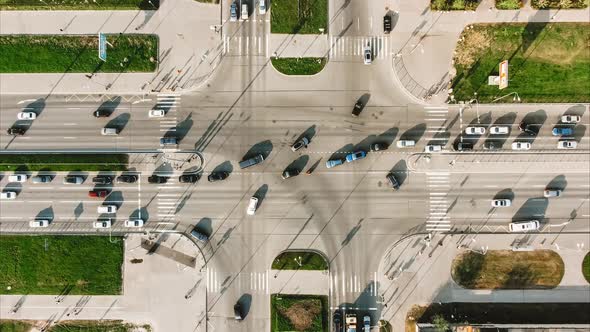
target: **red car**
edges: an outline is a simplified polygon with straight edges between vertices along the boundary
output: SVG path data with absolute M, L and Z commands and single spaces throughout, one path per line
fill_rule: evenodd
M 91 197 L 102 198 L 108 196 L 108 191 L 103 189 L 95 190 L 97 189 L 89 191 L 88 196 Z

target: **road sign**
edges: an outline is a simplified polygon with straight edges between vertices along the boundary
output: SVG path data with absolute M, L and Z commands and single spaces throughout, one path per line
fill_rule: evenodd
M 107 44 L 106 35 L 102 33 L 99 33 L 98 36 L 99 43 L 98 46 L 98 53 L 99 59 L 103 60 L 101 61 L 106 61 L 107 57 Z
M 499 89 L 504 89 L 508 87 L 508 60 L 503 60 L 499 65 L 499 74 L 500 72 L 499 81 Z

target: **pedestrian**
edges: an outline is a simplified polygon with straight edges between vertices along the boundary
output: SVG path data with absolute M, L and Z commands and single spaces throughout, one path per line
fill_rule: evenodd
M 384 307 L 387 308 L 387 303 L 384 303 Z

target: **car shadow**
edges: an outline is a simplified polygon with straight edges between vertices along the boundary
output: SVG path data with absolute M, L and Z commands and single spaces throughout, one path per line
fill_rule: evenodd
M 259 187 L 253 195 L 255 197 L 258 199 L 258 207 L 260 207 L 265 198 L 268 191 L 268 186 L 267 184 L 263 184 L 263 185 Z
M 120 134 L 121 131 L 122 132 L 128 123 L 130 119 L 130 114 L 128 113 L 123 113 L 109 121 L 104 127 L 107 128 L 116 128 Z
M 414 140 L 417 144 L 420 139 L 421 139 L 425 132 L 427 127 L 425 123 L 421 123 L 407 130 L 400 136 L 400 140 Z
M 243 157 L 242 160 L 246 160 L 254 157 L 260 154 L 266 159 L 269 156 L 273 149 L 273 145 L 271 141 L 270 140 L 267 140 L 257 143 L 250 148 Z
M 539 197 L 537 198 L 529 198 L 517 211 L 512 218 L 512 222 L 526 221 L 531 220 L 538 220 L 539 222 L 543 221 L 548 204 L 548 199 L 543 197 Z

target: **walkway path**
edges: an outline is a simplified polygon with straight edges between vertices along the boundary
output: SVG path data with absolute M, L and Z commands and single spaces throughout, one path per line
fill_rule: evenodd
M 391 322 L 395 330 L 402 330 L 407 312 L 414 305 L 425 305 L 435 302 L 590 302 L 590 286 L 583 277 L 581 270 L 581 264 L 590 244 L 590 235 L 580 234 L 492 235 L 488 234 L 472 235 L 457 234 L 455 235 L 435 235 L 429 243 L 423 236 L 415 236 L 401 241 L 386 255 L 379 268 L 380 290 L 387 307 L 381 306 L 381 318 Z M 565 266 L 565 274 L 558 287 L 548 290 L 467 290 L 455 284 L 450 275 L 451 263 L 458 253 L 468 250 L 483 252 L 487 250 L 508 250 L 515 246 L 555 250 L 563 259 Z M 437 245 L 442 239 L 442 246 Z
M 452 67 L 452 58 L 457 40 L 464 27 L 474 23 L 522 22 L 590 22 L 590 9 L 554 10 L 536 10 L 530 7 L 529 1 L 525 0 L 526 4 L 521 10 L 497 10 L 494 6 L 494 0 L 483 0 L 475 11 L 452 11 L 448 12 L 434 11 L 429 10 L 430 0 L 418 0 L 416 1 L 397 1 L 393 7 L 399 12 L 396 16 L 395 24 L 391 36 L 392 47 L 394 56 L 392 65 L 402 85 L 413 95 L 418 99 L 434 104 L 444 103 L 448 96 L 447 91 L 450 78 L 449 71 Z
M 88 80 L 85 73 L 63 74 L 0 74 L 0 94 L 13 93 L 66 94 L 72 93 L 87 94 L 101 94 L 107 92 L 122 94 L 146 94 L 154 90 L 160 92 L 181 91 L 195 87 L 209 76 L 220 60 L 221 36 L 210 27 L 220 23 L 220 6 L 202 3 L 192 0 L 169 0 L 161 2 L 161 7 L 156 11 L 0 11 L 0 34 L 59 34 L 68 35 L 108 33 L 142 33 L 157 34 L 159 38 L 160 64 L 156 73 L 98 73 Z

